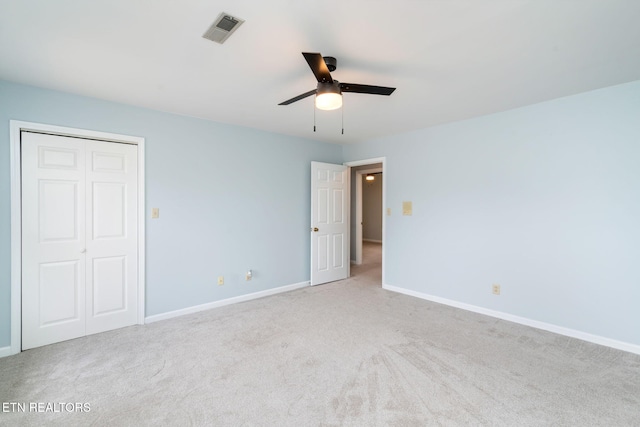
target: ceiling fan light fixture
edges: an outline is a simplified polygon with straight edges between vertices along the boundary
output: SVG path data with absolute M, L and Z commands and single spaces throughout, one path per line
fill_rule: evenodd
M 342 95 L 334 93 L 326 93 L 322 94 L 317 94 L 315 101 L 316 108 L 327 111 L 332 110 L 339 109 L 342 105 Z
M 329 83 L 319 82 L 318 84 L 315 101 L 316 108 L 328 111 L 337 109 L 342 106 L 342 96 L 339 82 L 335 81 Z

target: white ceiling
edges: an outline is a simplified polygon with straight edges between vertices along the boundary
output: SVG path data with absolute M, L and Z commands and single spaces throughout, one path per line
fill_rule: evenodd
M 355 142 L 500 111 L 589 90 L 640 79 L 640 0 L 329 0 L 317 1 L 273 0 L 90 0 L 0 0 L 0 79 L 60 90 L 175 113 L 330 142 L 344 143 Z M 315 79 L 300 52 L 317 52 L 338 58 L 338 69 L 331 74 L 342 82 L 398 87 L 390 97 L 347 93 L 344 97 L 345 135 L 340 135 L 341 111 L 317 112 L 318 131 L 313 133 L 313 96 L 285 107 L 276 104 L 316 87 Z M 201 37 L 222 10 L 247 21 L 221 46 Z

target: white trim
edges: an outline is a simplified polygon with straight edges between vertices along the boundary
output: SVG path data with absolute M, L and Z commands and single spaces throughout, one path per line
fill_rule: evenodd
M 21 227 L 21 174 L 20 151 L 20 126 L 19 122 L 10 121 L 10 154 L 11 206 L 11 270 L 10 274 L 11 280 L 11 345 L 10 347 L 12 355 L 20 352 L 21 348 Z
M 137 169 L 138 175 L 138 263 L 138 324 L 142 326 L 145 322 L 146 300 L 146 260 L 145 256 L 146 252 L 145 246 L 146 238 L 146 232 L 145 221 L 146 217 L 145 190 L 146 186 L 145 179 L 146 174 L 145 169 L 145 149 L 144 138 L 141 138 L 142 142 L 138 144 L 138 151 L 137 155 L 138 161 Z
M 343 164 L 350 167 L 354 167 L 379 163 L 385 164 L 383 163 L 386 161 L 386 157 L 379 157 L 377 158 L 373 158 L 355 161 L 352 161 L 346 162 Z
M 21 206 L 21 190 L 20 135 L 21 131 L 28 131 L 112 142 L 126 143 L 138 146 L 138 246 L 139 294 L 138 323 L 143 324 L 145 315 L 145 209 L 145 190 L 144 171 L 145 159 L 144 154 L 145 138 L 139 137 L 96 131 L 14 120 L 10 120 L 10 168 L 11 190 L 11 339 L 10 354 L 18 354 L 21 350 Z
M 382 163 L 382 210 L 383 208 L 382 217 L 382 241 L 386 242 L 386 223 L 387 219 L 386 214 L 386 192 L 387 184 L 386 157 L 379 157 L 368 159 L 355 161 L 345 162 L 344 165 L 351 167 L 370 165 L 378 163 Z M 382 250 L 382 263 L 381 267 L 382 281 L 383 285 L 385 283 L 386 245 L 383 245 Z M 356 204 L 358 204 L 358 190 L 360 195 L 359 197 L 360 203 L 360 222 L 362 222 L 362 203 L 361 205 L 362 184 L 361 180 L 357 180 L 360 184 L 360 190 L 356 184 Z M 360 260 L 360 265 L 362 262 L 362 239 L 356 236 L 356 265 L 358 260 L 358 248 L 359 246 Z M 358 220 L 358 211 L 356 213 L 356 223 Z M 361 237 L 362 234 L 362 227 L 359 227 Z M 356 228 L 356 234 L 358 234 L 358 228 Z M 351 236 L 351 229 L 349 232 L 349 236 Z M 356 205 L 356 211 L 359 208 Z
M 355 196 L 356 200 L 355 222 L 356 228 L 356 239 L 355 243 L 356 251 L 356 256 L 353 262 L 356 265 L 362 265 L 362 192 L 362 177 L 356 170 L 356 192 Z M 349 220 L 349 235 L 351 235 L 351 221 L 352 217 L 350 215 Z M 351 200 L 349 200 L 349 206 L 351 206 Z M 349 254 L 349 259 L 351 259 L 351 254 Z M 352 176 L 350 172 L 348 176 Z M 352 248 L 350 244 L 348 248 Z
M 364 242 L 377 243 L 382 244 L 382 240 L 368 239 L 363 238 L 362 241 Z
M 4 347 L 0 348 L 0 358 L 6 357 L 11 355 L 13 354 L 11 350 L 12 350 L 10 346 L 6 346 L 8 347 Z
M 539 329 L 570 337 L 624 351 L 640 355 L 640 345 L 620 341 L 596 335 L 539 321 L 518 316 L 481 307 L 426 294 L 411 290 L 390 285 L 383 284 L 383 289 L 446 305 L 508 321 Z
M 386 229 L 386 224 L 387 218 L 386 214 L 387 204 L 387 198 L 386 194 L 387 190 L 387 183 L 386 158 L 382 158 L 382 163 L 383 173 L 382 177 L 383 179 L 382 184 L 383 188 L 382 201 L 382 210 L 383 208 L 382 217 L 383 218 L 382 225 L 382 239 L 384 243 L 382 247 L 381 274 L 381 283 L 385 283 L 385 265 L 386 267 L 385 257 L 387 244 Z
M 294 290 L 305 287 L 310 286 L 310 282 L 306 281 L 284 286 L 239 296 L 207 303 L 199 305 L 160 314 L 150 316 L 145 319 L 148 324 L 181 316 L 195 313 L 232 304 L 243 302 Z
M 362 257 L 363 250 L 362 246 L 363 228 L 363 199 L 362 195 L 363 191 L 363 187 L 361 174 L 356 171 L 355 194 L 355 258 L 354 263 L 357 265 L 361 265 L 363 261 Z
M 350 250 L 351 246 L 351 186 L 351 168 L 347 166 L 346 170 L 347 182 L 347 208 L 346 212 L 347 220 L 347 242 L 346 246 L 348 249 L 346 256 L 349 262 L 351 258 Z M 351 277 L 351 261 L 347 264 L 347 278 Z

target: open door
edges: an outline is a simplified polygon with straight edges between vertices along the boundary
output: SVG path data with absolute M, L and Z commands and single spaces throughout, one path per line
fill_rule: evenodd
M 347 166 L 316 162 L 311 162 L 311 286 L 348 278 L 349 272 L 349 178 Z

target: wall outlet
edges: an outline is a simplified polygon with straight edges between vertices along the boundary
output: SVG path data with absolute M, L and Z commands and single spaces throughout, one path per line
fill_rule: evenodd
M 246 273 L 245 278 L 246 281 L 250 281 L 251 280 L 253 275 L 252 270 L 248 270 Z
M 496 295 L 500 295 L 501 289 L 500 285 L 498 284 L 493 284 L 492 287 L 492 293 Z
M 217 283 L 219 285 L 224 285 L 224 276 L 218 276 Z

